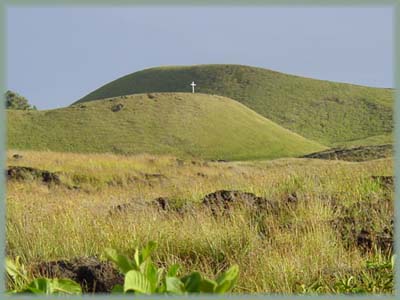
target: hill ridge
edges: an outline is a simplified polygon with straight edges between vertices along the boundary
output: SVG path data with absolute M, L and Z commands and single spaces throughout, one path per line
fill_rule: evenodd
M 241 65 L 205 64 L 206 65 L 152 67 L 123 76 L 93 91 L 76 102 L 78 103 L 125 95 L 154 92 L 189 92 L 191 88 L 189 84 L 194 80 L 197 84 L 196 92 L 224 96 L 240 102 L 246 106 L 283 127 L 315 141 L 328 145 L 337 145 L 374 136 L 389 135 L 393 128 L 393 90 L 389 89 L 363 86 L 302 77 L 266 69 Z

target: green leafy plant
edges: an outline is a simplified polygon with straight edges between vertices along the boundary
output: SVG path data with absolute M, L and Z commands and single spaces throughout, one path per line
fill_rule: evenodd
M 177 274 L 180 267 L 177 263 L 171 266 L 166 270 L 165 268 L 157 268 L 151 259 L 151 255 L 156 248 L 156 243 L 150 241 L 142 250 L 136 249 L 133 260 L 119 253 L 114 249 L 109 248 L 105 250 L 105 256 L 117 265 L 119 271 L 125 275 L 124 284 L 114 286 L 111 293 L 137 293 L 146 294 L 161 293 L 174 294 L 197 293 L 223 293 L 230 292 L 233 288 L 237 280 L 239 273 L 239 269 L 237 265 L 233 266 L 214 280 L 203 278 L 199 272 L 194 272 L 178 279 Z M 55 294 L 82 294 L 81 286 L 75 281 L 68 279 L 60 279 L 38 278 L 29 282 L 26 270 L 19 256 L 14 260 L 7 258 L 6 263 L 7 276 L 14 282 L 15 289 L 8 292 L 11 293 Z
M 198 293 L 223 293 L 230 292 L 233 288 L 237 280 L 239 273 L 239 269 L 237 265 L 233 266 L 219 276 L 214 280 L 205 278 L 197 271 L 179 278 L 177 275 L 180 267 L 177 263 L 171 266 L 166 270 L 165 268 L 157 268 L 151 258 L 151 254 L 156 248 L 156 243 L 150 242 L 140 251 L 137 247 L 133 260 L 119 253 L 114 249 L 105 249 L 105 256 L 116 264 L 121 272 L 125 275 L 124 285 L 116 285 L 113 289 L 112 293 L 140 293 L 145 294 L 162 293 L 175 294 Z
M 80 285 L 74 281 L 69 279 L 58 279 L 38 278 L 29 283 L 26 287 L 19 291 L 11 291 L 17 293 L 23 293 L 44 294 L 74 294 L 78 295 L 82 293 Z

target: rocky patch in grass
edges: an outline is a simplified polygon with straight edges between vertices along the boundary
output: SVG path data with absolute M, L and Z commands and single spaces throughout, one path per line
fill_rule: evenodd
M 16 180 L 27 181 L 38 180 L 44 183 L 49 184 L 53 183 L 56 184 L 60 184 L 61 182 L 59 175 L 55 173 L 30 167 L 16 166 L 11 166 L 6 170 L 7 180 Z
M 202 199 L 203 206 L 210 208 L 213 214 L 217 214 L 227 212 L 231 210 L 236 207 L 245 207 L 260 210 L 266 210 L 275 211 L 277 208 L 277 202 L 269 200 L 265 198 L 257 196 L 251 193 L 239 191 L 221 190 L 214 192 L 207 195 Z
M 376 248 L 378 248 L 387 253 L 392 253 L 393 249 L 393 231 L 394 233 L 393 223 L 394 217 L 392 204 L 390 200 L 385 199 L 375 202 L 370 202 L 356 203 L 350 206 L 338 205 L 337 203 L 334 208 L 338 217 L 330 221 L 331 226 L 338 232 L 346 246 L 349 247 L 356 246 L 363 251 L 370 251 Z M 376 223 L 378 219 L 380 223 Z
M 358 162 L 390 157 L 394 156 L 393 155 L 393 146 L 390 144 L 386 144 L 384 145 L 380 145 L 364 146 L 348 148 L 334 148 L 323 151 L 310 154 L 303 156 L 303 158 L 310 158 L 332 160 L 336 160 L 353 161 Z
M 63 260 L 41 263 L 34 267 L 34 273 L 49 278 L 59 278 L 72 279 L 81 285 L 83 291 L 89 293 L 109 293 L 116 284 L 123 284 L 123 277 L 113 266 L 111 262 L 103 262 L 94 257 L 83 257 L 81 258 L 77 258 L 69 261 Z

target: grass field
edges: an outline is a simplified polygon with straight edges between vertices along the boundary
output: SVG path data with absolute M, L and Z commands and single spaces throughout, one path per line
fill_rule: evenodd
M 109 83 L 81 98 L 78 102 L 90 101 L 105 98 L 137 93 L 160 92 L 191 92 L 190 83 L 194 80 L 197 84 L 196 91 L 200 93 L 221 95 L 238 101 L 258 113 L 283 127 L 293 131 L 307 138 L 328 146 L 341 145 L 364 145 L 364 138 L 366 143 L 387 143 L 390 138 L 393 127 L 393 101 L 394 93 L 393 89 L 374 88 L 319 80 L 295 76 L 260 68 L 237 65 L 198 65 L 192 66 L 159 67 L 148 69 L 127 75 Z M 374 136 L 382 136 L 376 139 L 369 139 Z
M 201 94 L 179 93 L 155 93 L 119 97 L 100 101 L 94 101 L 65 108 L 43 111 L 23 111 L 11 110 L 7 111 L 8 123 L 8 148 L 16 149 L 49 150 L 67 152 L 111 152 L 123 154 L 138 154 L 142 153 L 159 154 L 168 154 L 180 157 L 199 157 L 204 159 L 225 160 L 267 159 L 283 157 L 294 157 L 322 150 L 327 148 L 318 143 L 308 140 L 274 123 L 235 101 L 224 97 Z
M 183 264 L 182 274 L 194 269 L 212 277 L 236 262 L 240 268 L 239 280 L 234 293 L 353 293 L 358 292 L 393 293 L 393 270 L 390 266 L 391 253 L 379 248 L 377 238 L 383 232 L 392 232 L 393 208 L 393 190 L 371 176 L 393 176 L 393 160 L 389 158 L 364 162 L 351 162 L 308 159 L 281 159 L 269 161 L 211 162 L 198 159 L 180 160 L 172 156 L 96 154 L 81 154 L 8 150 L 7 166 L 27 166 L 58 173 L 62 182 L 58 184 L 46 184 L 36 180 L 20 180 L 10 179 L 7 184 L 7 256 L 14 258 L 19 255 L 29 271 L 38 262 L 86 256 L 100 256 L 105 247 L 113 247 L 131 256 L 134 248 L 151 240 L 158 242 L 159 247 L 154 258 L 158 265 Z M 245 207 L 237 209 L 227 216 L 214 216 L 200 202 L 205 195 L 222 189 L 245 191 L 278 202 L 277 210 L 264 211 L 255 218 Z M 168 197 L 173 207 L 190 207 L 182 212 L 163 211 L 145 204 L 158 197 Z M 129 209 L 111 215 L 112 209 L 121 204 L 130 204 Z M 360 235 L 369 232 L 372 243 L 360 244 Z M 288 197 L 294 196 L 297 201 L 288 202 Z M 13 158 L 17 152 L 21 157 Z

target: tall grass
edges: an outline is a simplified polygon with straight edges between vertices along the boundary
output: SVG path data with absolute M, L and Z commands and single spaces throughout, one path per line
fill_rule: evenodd
M 366 262 L 383 253 L 374 250 L 363 252 L 355 245 L 347 246 L 340 234 L 330 225 L 330 221 L 338 217 L 332 204 L 333 199 L 348 208 L 355 203 L 371 203 L 394 195 L 370 179 L 370 175 L 391 175 L 393 171 L 391 158 L 361 163 L 296 159 L 261 162 L 229 163 L 213 163 L 201 161 L 178 161 L 173 157 L 159 157 L 147 155 L 132 157 L 103 154 L 89 155 L 46 152 L 18 152 L 24 157 L 20 160 L 15 160 L 11 157 L 14 152 L 8 151 L 8 164 L 31 166 L 61 173 L 62 185 L 48 186 L 36 181 L 27 182 L 9 181 L 7 187 L 7 255 L 11 257 L 21 256 L 24 263 L 29 266 L 41 261 L 65 259 L 81 256 L 100 255 L 106 247 L 113 247 L 131 256 L 136 246 L 142 246 L 152 239 L 159 244 L 155 260 L 160 264 L 183 264 L 182 274 L 196 269 L 209 276 L 213 276 L 236 262 L 240 268 L 240 277 L 235 292 L 300 293 L 316 282 L 325 282 L 326 292 L 335 291 L 337 277 L 358 276 L 365 270 Z M 203 196 L 220 189 L 231 189 L 247 191 L 282 203 L 278 214 L 266 213 L 260 218 L 252 218 L 250 211 L 243 208 L 226 217 L 215 217 L 198 204 Z M 160 196 L 169 197 L 175 205 L 192 204 L 195 208 L 185 213 L 164 212 L 144 203 Z M 390 211 L 370 211 L 375 225 L 381 227 L 390 222 Z M 296 193 L 299 202 L 295 205 L 283 205 L 288 193 Z M 111 207 L 123 203 L 132 203 L 131 208 L 122 212 L 114 212 Z M 146 174 L 162 174 L 163 177 L 146 179 Z

